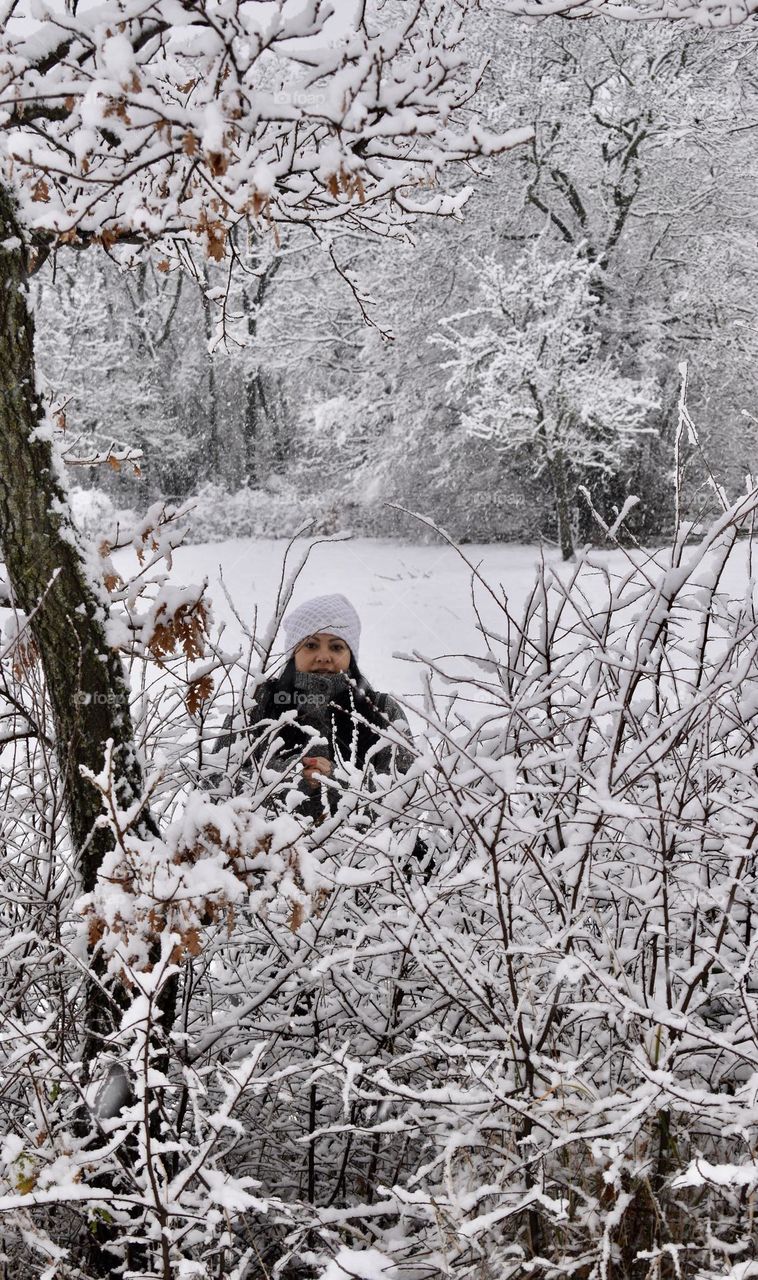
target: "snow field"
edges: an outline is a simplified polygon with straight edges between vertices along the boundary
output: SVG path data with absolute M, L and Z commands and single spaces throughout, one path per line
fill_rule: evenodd
M 506 598 L 509 610 L 518 617 L 535 584 L 542 558 L 558 582 L 569 584 L 577 565 L 563 563 L 556 548 L 509 544 L 467 544 L 458 549 L 443 542 L 433 545 L 360 538 L 316 542 L 296 583 L 290 608 L 315 595 L 342 591 L 355 605 L 362 622 L 360 667 L 374 687 L 391 692 L 412 710 L 420 701 L 423 665 L 407 660 L 415 654 L 435 662 L 450 656 L 484 656 L 487 647 L 479 623 L 502 635 L 504 616 L 500 601 Z M 174 554 L 173 583 L 183 586 L 206 579 L 216 625 L 223 625 L 221 647 L 229 652 L 245 645 L 242 623 L 263 635 L 273 615 L 285 557 L 288 571 L 299 561 L 307 542 L 291 545 L 287 540 L 250 538 L 181 547 Z M 582 601 L 600 603 L 608 593 L 600 569 L 614 577 L 629 574 L 630 562 L 625 552 L 592 550 L 579 571 Z M 724 597 L 743 596 L 750 569 L 748 544 L 743 542 L 734 548 L 719 586 Z M 471 664 L 461 660 L 443 663 L 445 672 L 471 673 Z M 113 558 L 122 574 L 130 568 L 130 556 L 123 552 Z M 659 567 L 665 568 L 671 552 L 664 548 L 654 554 Z M 706 582 L 702 566 L 694 574 L 694 583 Z

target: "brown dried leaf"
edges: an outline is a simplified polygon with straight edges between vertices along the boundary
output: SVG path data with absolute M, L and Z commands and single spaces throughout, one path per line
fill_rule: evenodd
M 268 198 L 265 194 L 255 191 L 247 202 L 247 210 L 257 217 L 261 212 L 265 210 L 268 204 Z
M 174 654 L 176 650 L 176 635 L 171 624 L 156 623 L 150 640 L 147 647 L 156 659 Z
M 122 229 L 117 226 L 104 228 L 101 234 L 100 239 L 102 246 L 108 249 L 117 243 L 122 234 Z
M 40 177 L 32 188 L 32 202 L 48 202 L 50 197 L 49 187 L 45 180 Z
M 322 911 L 329 900 L 330 896 L 330 891 L 325 888 L 320 888 L 316 890 L 313 899 L 313 912 L 316 916 L 320 916 Z
M 185 154 L 189 156 L 193 156 L 197 153 L 198 147 L 198 141 L 195 135 L 190 130 L 184 134 L 182 142 L 182 149 Z
M 219 218 L 209 218 L 207 211 L 203 210 L 198 219 L 197 226 L 197 231 L 206 237 L 206 255 L 216 261 L 221 261 L 225 254 L 225 245 L 227 230 Z M 211 207 L 218 208 L 218 201 L 210 201 Z
M 184 607 L 177 611 L 177 615 L 175 619 L 175 629 L 185 655 L 188 660 L 195 660 L 204 656 L 205 650 L 205 633 L 207 621 L 207 611 L 202 601 L 198 601 L 191 611 Z
M 221 176 L 227 172 L 228 166 L 228 156 L 223 152 L 209 152 L 206 156 L 207 163 L 211 173 L 215 177 Z
M 192 715 L 198 715 L 202 705 L 212 694 L 214 687 L 214 682 L 211 675 L 206 675 L 191 681 L 189 685 L 185 702 L 188 712 Z
M 208 225 L 207 252 L 209 257 L 216 261 L 222 261 L 224 257 L 226 232 L 220 223 L 217 223 Z
M 122 96 L 108 103 L 103 113 L 105 118 L 110 118 L 115 117 L 119 119 L 127 125 L 131 124 L 131 119 L 127 111 L 125 99 Z
M 147 647 L 154 657 L 158 659 L 175 653 L 177 644 L 180 644 L 187 660 L 196 660 L 203 657 L 205 652 L 205 633 L 207 622 L 207 611 L 202 601 L 198 601 L 193 605 L 181 605 L 172 618 L 163 620 L 164 606 L 158 611 L 152 635 Z
M 39 649 L 33 637 L 27 634 L 18 636 L 11 651 L 11 667 L 15 680 L 22 681 L 32 671 L 39 658 Z
M 90 922 L 88 930 L 88 946 L 93 947 L 101 940 L 105 933 L 105 922 L 100 916 L 93 916 Z
M 202 948 L 200 931 L 196 927 L 192 927 L 184 933 L 182 940 L 186 950 L 191 956 L 195 957 L 199 955 Z

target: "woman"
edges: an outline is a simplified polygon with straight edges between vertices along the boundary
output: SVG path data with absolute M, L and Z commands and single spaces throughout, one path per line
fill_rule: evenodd
M 287 662 L 280 676 L 260 685 L 242 726 L 233 731 L 231 715 L 227 720 L 217 750 L 243 741 L 248 771 L 256 763 L 288 777 L 291 786 L 296 780 L 306 798 L 299 810 L 318 820 L 333 808 L 335 795 L 350 769 L 367 775 L 407 771 L 413 757 L 411 751 L 397 742 L 397 732 L 410 741 L 410 729 L 401 708 L 388 694 L 376 693 L 366 681 L 357 664 L 361 625 L 355 609 L 343 595 L 337 594 L 311 598 L 287 615 L 284 622 Z

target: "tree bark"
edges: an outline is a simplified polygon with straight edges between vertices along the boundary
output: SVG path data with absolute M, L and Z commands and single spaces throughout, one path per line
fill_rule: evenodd
M 269 417 L 265 387 L 260 367 L 257 363 L 247 373 L 245 381 L 245 392 L 243 430 L 247 481 L 252 487 L 260 484 L 264 479 L 261 466 L 261 450 L 263 429 Z M 247 323 L 247 330 L 251 350 L 255 350 L 258 336 L 257 328 L 260 309 L 267 291 L 270 287 L 283 261 L 282 256 L 277 256 L 255 276 L 254 288 L 242 287 L 242 304 Z M 275 447 L 278 455 L 281 451 L 281 441 L 275 438 Z
M 560 549 L 564 561 L 571 560 L 574 555 L 574 548 L 571 527 L 571 513 L 566 473 L 565 460 L 561 452 L 557 452 L 549 458 L 548 464 L 554 495 Z
M 107 599 L 89 570 L 56 470 L 53 447 L 35 387 L 34 326 L 28 303 L 28 273 L 26 251 L 9 194 L 0 183 L 0 542 L 14 604 L 29 617 L 28 631 L 39 655 L 53 720 L 55 748 L 62 775 L 69 831 L 83 891 L 92 891 L 104 858 L 114 845 L 110 828 L 96 824 L 102 812 L 101 793 L 82 775 L 83 766 L 98 774 L 102 770 L 107 740 L 114 742 L 113 786 L 119 808 L 131 807 L 142 796 L 143 776 L 134 745 L 127 684 L 119 654 L 109 646 L 106 631 Z M 109 998 L 100 984 L 104 968 L 96 954 L 85 1001 L 83 1058 L 88 1072 L 106 1037 L 112 1034 L 129 997 L 117 983 Z M 113 1272 L 112 1229 L 102 1226 L 83 1240 L 90 1274 L 109 1276 Z M 158 833 L 146 808 L 132 828 L 143 837 Z M 164 1025 L 171 1026 L 176 983 L 166 991 L 162 1009 Z M 90 1121 L 85 1111 L 79 1119 L 83 1137 L 87 1135 Z
M 69 826 L 84 892 L 92 890 L 105 853 L 113 847 L 111 831 L 95 824 L 102 811 L 100 794 L 82 775 L 82 766 L 100 773 L 107 739 L 114 741 L 115 792 L 121 808 L 133 804 L 142 792 L 142 773 L 134 747 L 127 686 L 120 657 L 108 644 L 105 627 L 107 602 L 88 569 L 55 466 L 52 444 L 35 388 L 34 327 L 28 304 L 28 273 L 26 255 L 9 193 L 0 186 L 0 543 L 16 605 L 30 617 L 29 630 L 40 656 L 53 717 L 56 749 L 63 780 Z M 155 833 L 147 811 L 139 821 L 143 834 Z
M 257 486 L 261 479 L 259 463 L 259 453 L 262 422 L 265 420 L 265 400 L 260 372 L 257 367 L 248 373 L 245 380 L 245 391 L 243 429 L 246 479 L 251 488 Z
M 219 413 L 215 358 L 210 350 L 210 344 L 213 337 L 213 305 L 207 295 L 210 284 L 206 270 L 204 269 L 201 288 L 201 297 L 206 345 L 208 398 L 207 429 L 205 444 L 208 471 L 211 479 L 218 482 L 221 478 L 221 453 L 219 435 Z

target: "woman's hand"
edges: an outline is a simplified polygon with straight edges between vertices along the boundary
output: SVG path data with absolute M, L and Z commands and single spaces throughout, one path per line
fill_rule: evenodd
M 331 776 L 332 772 L 332 762 L 325 757 L 319 756 L 314 757 L 303 757 L 302 761 L 305 780 L 310 789 L 315 790 L 320 784 L 320 776 Z

